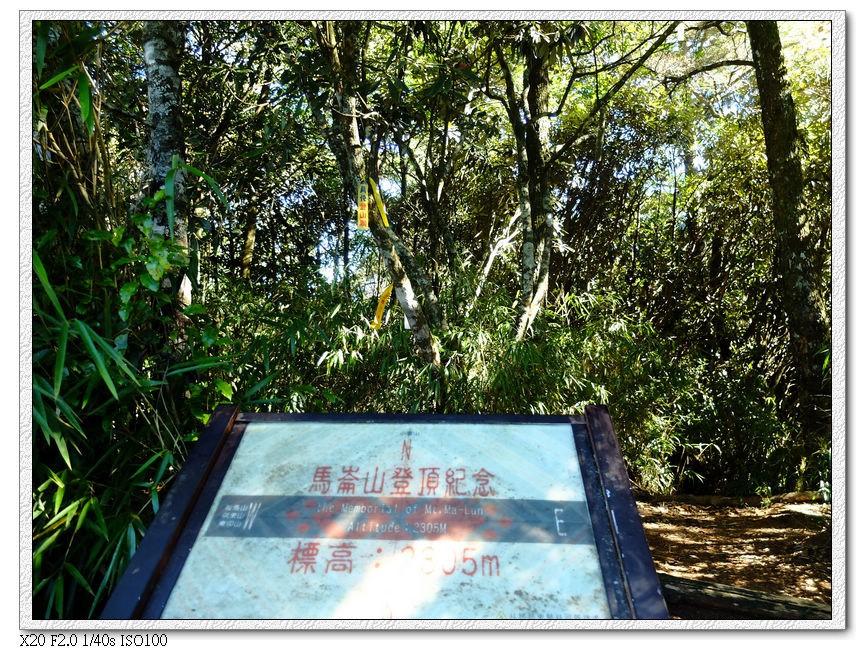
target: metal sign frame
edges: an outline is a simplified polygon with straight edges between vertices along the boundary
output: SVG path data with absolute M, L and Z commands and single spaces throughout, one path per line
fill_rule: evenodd
M 332 422 L 344 425 L 355 423 L 446 423 L 569 424 L 572 430 L 610 613 L 612 619 L 668 619 L 668 613 L 633 496 L 617 438 L 606 407 L 587 406 L 583 415 L 559 416 L 311 414 L 244 413 L 231 406 L 220 406 L 213 413 L 102 613 L 102 619 L 159 619 L 229 468 L 248 424 L 255 422 Z

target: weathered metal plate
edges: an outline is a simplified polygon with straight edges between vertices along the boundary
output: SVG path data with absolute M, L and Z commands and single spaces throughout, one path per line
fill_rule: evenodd
M 571 426 L 566 423 L 533 424 L 414 422 L 408 423 L 250 422 L 162 613 L 163 618 L 203 619 L 406 618 L 610 618 L 610 612 Z

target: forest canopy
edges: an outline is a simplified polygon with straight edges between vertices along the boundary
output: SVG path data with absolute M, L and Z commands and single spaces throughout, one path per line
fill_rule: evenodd
M 34 21 L 32 25 L 33 485 L 33 617 L 84 618 L 98 615 L 212 410 L 227 401 L 249 411 L 414 413 L 573 414 L 588 404 L 608 404 L 632 481 L 645 491 L 769 495 L 801 488 L 830 494 L 831 278 L 831 21 L 402 20 L 312 21 Z M 359 227 L 359 202 L 365 206 L 367 228 Z

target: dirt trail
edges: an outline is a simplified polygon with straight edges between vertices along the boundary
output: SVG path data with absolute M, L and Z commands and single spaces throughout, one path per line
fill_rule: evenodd
M 709 581 L 771 593 L 826 603 L 831 603 L 831 505 L 818 503 L 777 503 L 765 507 L 696 505 L 671 501 L 642 500 L 638 497 L 637 504 L 657 570 L 674 576 Z

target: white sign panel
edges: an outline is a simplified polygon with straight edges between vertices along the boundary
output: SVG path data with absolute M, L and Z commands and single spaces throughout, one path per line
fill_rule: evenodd
M 609 618 L 610 614 L 572 431 L 570 424 L 254 422 L 249 424 L 161 616 L 168 619 Z

